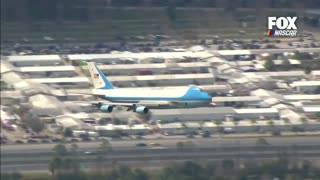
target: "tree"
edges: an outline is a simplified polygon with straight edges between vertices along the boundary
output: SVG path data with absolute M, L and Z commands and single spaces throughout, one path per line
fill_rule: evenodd
M 268 59 L 267 61 L 266 59 L 264 66 L 267 70 L 272 71 L 275 69 L 275 65 L 272 59 Z
M 175 21 L 176 19 L 176 7 L 174 5 L 170 4 L 166 9 L 167 14 L 170 20 Z
M 251 121 L 252 126 L 253 124 L 254 126 L 257 122 L 257 120 L 253 119 Z
M 145 171 L 144 171 L 140 169 L 134 169 L 133 172 L 133 176 L 135 177 L 131 179 L 138 180 L 148 180 L 149 178 Z
M 285 118 L 283 119 L 286 124 L 289 124 L 290 122 L 291 121 L 287 118 Z
M 76 143 L 72 143 L 71 145 L 70 152 L 76 162 L 78 160 L 79 150 L 79 148 L 77 144 Z
M 260 138 L 256 141 L 256 145 L 261 146 L 265 146 L 269 145 L 269 144 L 267 140 L 263 138 Z
M 112 151 L 112 148 L 111 144 L 108 140 L 104 139 L 100 145 L 99 148 L 100 153 L 104 155 L 108 153 L 110 151 Z
M 64 144 L 59 144 L 55 145 L 53 149 L 54 153 L 57 157 L 63 156 L 67 156 L 68 155 L 68 151 Z
M 182 142 L 177 142 L 177 144 L 176 145 L 178 150 L 181 151 L 184 149 L 184 143 Z
M 274 126 L 274 123 L 271 119 L 269 122 L 268 120 L 268 125 L 273 126 Z
M 64 131 L 64 136 L 67 137 L 72 137 L 73 135 L 73 130 L 70 128 L 66 128 Z
M 281 66 L 282 64 L 282 66 L 285 70 L 289 70 L 291 65 L 288 59 L 284 59 L 286 60 L 283 60 Z
M 304 124 L 308 123 L 308 120 L 306 118 L 302 117 L 301 119 L 300 117 L 300 121 Z
M 5 172 L 1 173 L 1 179 L 6 180 L 21 180 L 23 178 L 22 174 L 17 172 L 9 173 L 3 173 Z
M 223 160 L 222 163 L 222 168 L 225 170 L 233 170 L 234 168 L 234 161 L 232 160 Z
M 54 175 L 56 175 L 56 174 L 62 167 L 62 159 L 59 157 L 55 157 L 55 158 L 51 160 L 49 164 L 49 168 L 50 172 Z
M 44 123 L 37 117 L 38 118 L 29 119 L 27 122 L 29 127 L 36 133 L 37 133 L 37 134 L 41 132 L 45 127 Z
M 304 70 L 305 74 L 310 74 L 312 70 L 311 66 L 307 65 L 305 67 L 304 65 Z
M 302 164 L 302 173 L 303 177 L 308 177 L 309 173 L 310 174 L 312 166 L 312 162 L 308 161 L 309 160 L 304 160 Z

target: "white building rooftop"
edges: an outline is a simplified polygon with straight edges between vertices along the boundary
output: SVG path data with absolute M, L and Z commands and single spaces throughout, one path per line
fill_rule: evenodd
M 71 61 L 78 60 L 85 60 L 104 59 L 124 59 L 128 58 L 137 59 L 158 58 L 164 58 L 168 59 L 173 58 L 180 58 L 187 57 L 204 58 L 212 56 L 213 55 L 207 52 L 192 52 L 188 51 L 190 52 L 161 52 L 141 53 L 129 53 L 109 54 L 82 54 L 68 55 L 68 57 Z
M 304 100 L 320 100 L 320 95 L 316 95 L 302 94 L 296 94 L 292 95 L 285 95 L 283 96 L 285 100 L 295 101 Z
M 248 50 L 221 50 L 217 52 L 219 53 L 219 54 L 223 56 L 227 56 L 238 55 L 249 55 L 252 53 Z
M 277 109 L 273 108 L 251 108 L 253 109 L 249 108 L 251 109 L 247 108 L 249 109 L 234 109 L 236 113 L 241 114 L 251 113 L 255 114 L 264 113 L 278 113 L 279 111 Z
M 251 101 L 260 101 L 261 99 L 260 97 L 256 96 L 235 96 L 231 97 L 213 97 L 212 100 L 214 102 L 235 102 L 246 101 L 244 102 Z
M 316 112 L 320 112 L 320 106 L 311 106 L 309 107 L 303 107 L 303 111 L 306 112 L 310 112 L 315 113 Z
M 40 83 L 49 83 L 47 84 L 52 83 L 77 83 L 86 82 L 90 82 L 88 78 L 86 77 L 73 77 L 71 78 L 38 78 L 28 79 L 28 80 Z
M 320 86 L 320 80 L 318 81 L 296 81 L 292 83 L 291 84 L 292 87 L 305 86 Z
M 56 71 L 75 71 L 75 67 L 73 66 L 30 66 L 28 67 L 21 67 L 19 68 L 21 72 L 39 72 Z
M 57 55 L 27 55 L 23 56 L 7 56 L 9 62 L 13 62 L 28 61 L 61 61 L 61 58 Z

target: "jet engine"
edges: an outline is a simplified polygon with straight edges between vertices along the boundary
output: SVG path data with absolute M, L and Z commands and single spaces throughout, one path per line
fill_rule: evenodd
M 140 114 L 144 114 L 148 113 L 149 109 L 147 107 L 143 106 L 140 106 L 136 107 L 134 112 L 136 112 Z
M 101 105 L 99 109 L 100 109 L 101 112 L 111 113 L 113 110 L 113 106 L 107 105 L 103 104 L 105 105 Z

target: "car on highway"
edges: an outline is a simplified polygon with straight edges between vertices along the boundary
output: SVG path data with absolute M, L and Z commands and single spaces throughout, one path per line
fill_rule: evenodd
M 15 143 L 18 144 L 24 144 L 24 141 L 20 140 L 16 140 Z
M 57 138 L 53 138 L 52 141 L 53 142 L 61 142 L 61 139 Z
M 34 139 L 28 139 L 27 142 L 31 144 L 34 143 L 38 143 L 38 140 Z
M 139 147 L 146 147 L 148 145 L 145 143 L 137 143 L 136 146 Z
M 162 144 L 155 142 L 150 142 L 149 145 L 154 146 L 160 146 Z
M 41 143 L 49 143 L 51 142 L 47 139 L 43 139 L 42 138 Z
M 85 151 L 84 154 L 87 155 L 96 155 L 97 153 L 98 152 L 90 151 Z

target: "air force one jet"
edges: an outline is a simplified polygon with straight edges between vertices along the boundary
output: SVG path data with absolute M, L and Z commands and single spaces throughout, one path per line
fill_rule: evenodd
M 212 99 L 208 94 L 198 87 L 194 86 L 174 88 L 170 87 L 162 88 L 154 88 L 146 89 L 142 90 L 137 88 L 115 88 L 103 73 L 97 67 L 94 62 L 81 62 L 81 65 L 87 65 L 94 85 L 94 88 L 90 94 L 97 96 L 107 101 L 91 102 L 91 105 L 93 105 L 103 112 L 109 113 L 113 111 L 113 107 L 118 106 L 123 106 L 128 108 L 128 111 L 132 110 L 134 112 L 141 114 L 145 114 L 149 112 L 149 107 L 154 109 L 169 108 L 185 108 L 206 107 L 210 106 Z

